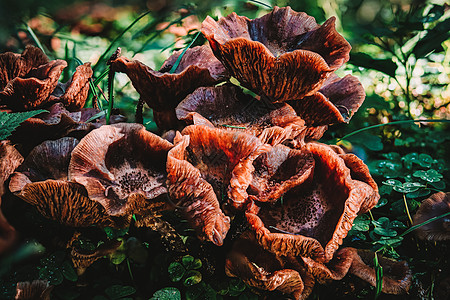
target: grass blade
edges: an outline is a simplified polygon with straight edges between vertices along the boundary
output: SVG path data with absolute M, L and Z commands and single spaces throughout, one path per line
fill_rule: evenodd
M 30 26 L 26 23 L 25 23 L 28 33 L 29 33 L 33 40 L 36 44 L 42 51 L 43 53 L 47 55 L 46 52 L 43 47 L 39 40 Z
M 129 30 L 140 20 L 148 14 L 151 12 L 149 11 L 146 12 L 142 14 L 137 18 L 126 28 L 111 42 L 109 46 L 103 53 L 100 57 L 97 62 L 93 68 L 94 73 L 95 72 L 101 64 L 102 62 L 108 54 L 118 40 Z
M 193 44 L 201 33 L 200 30 L 195 36 L 191 42 L 183 51 L 179 56 L 174 64 L 170 70 L 169 73 L 174 73 L 180 63 L 182 58 L 186 52 Z
M 383 277 L 383 269 L 378 260 L 377 254 L 376 251 L 374 257 L 373 261 L 376 275 L 376 291 L 374 299 L 376 300 L 380 295 L 382 291 Z
M 450 122 L 450 120 L 446 119 L 423 119 L 425 120 L 419 119 L 415 119 L 411 120 L 407 120 L 390 122 L 387 123 L 374 125 L 363 128 L 350 133 L 341 138 L 339 138 L 336 142 L 347 139 L 349 137 L 364 131 L 369 130 L 375 128 L 391 125 L 400 124 L 414 123 L 421 122 L 441 122 L 445 123 L 446 122 Z

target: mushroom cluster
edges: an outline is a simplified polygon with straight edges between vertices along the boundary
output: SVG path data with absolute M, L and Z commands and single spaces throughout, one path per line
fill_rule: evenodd
M 349 59 L 350 45 L 336 30 L 333 17 L 319 26 L 311 16 L 276 6 L 269 14 L 253 20 L 233 14 L 215 21 L 209 17 L 203 22 L 201 31 L 210 44 L 174 53 L 157 72 L 138 61 L 119 56 L 109 61 L 111 72 L 125 72 L 140 95 L 140 109 L 145 102 L 153 111 L 155 121 L 166 139 L 149 132 L 140 124 L 124 123 L 109 125 L 85 123 L 90 112 L 79 110 L 84 104 L 87 81 L 93 73 L 78 71 L 85 76 L 75 74 L 71 82 L 59 86 L 57 81 L 65 62 L 57 60 L 50 62 L 35 48 L 28 48 L 21 56 L 9 54 L 1 57 L 0 63 L 10 58 L 15 71 L 0 72 L 0 103 L 11 110 L 25 110 L 59 102 L 42 121 L 42 126 L 65 123 L 64 130 L 35 147 L 12 175 L 9 184 L 10 191 L 35 207 L 44 216 L 70 227 L 107 226 L 119 228 L 129 226 L 134 215 L 135 224 L 150 226 L 163 210 L 175 208 L 183 212 L 200 239 L 222 246 L 236 214 L 245 214 L 249 229 L 238 237 L 226 259 L 226 274 L 240 278 L 250 286 L 270 291 L 277 290 L 300 299 L 308 297 L 315 283 L 338 280 L 351 273 L 375 285 L 375 272 L 371 266 L 371 253 L 350 248 L 340 248 L 357 215 L 367 212 L 379 202 L 378 188 L 367 167 L 358 157 L 317 141 L 331 124 L 348 122 L 364 101 L 365 93 L 358 79 L 350 75 L 340 78 L 333 73 Z M 383 292 L 396 294 L 406 292 L 411 282 L 411 275 L 406 263 L 384 259 L 379 262 L 392 272 L 385 272 Z M 33 89 L 17 88 L 26 84 L 37 87 Z M 74 93 L 71 86 L 83 87 Z M 240 81 L 236 85 L 230 76 Z M 83 271 L 85 264 L 77 263 Z

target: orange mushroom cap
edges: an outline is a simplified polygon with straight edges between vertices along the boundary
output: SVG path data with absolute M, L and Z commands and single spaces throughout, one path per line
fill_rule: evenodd
M 32 46 L 26 48 L 24 52 L 20 55 L 8 52 L 0 55 L 0 89 L 0 105 L 13 111 L 21 111 L 39 108 L 49 106 L 59 101 L 71 110 L 83 108 L 86 100 L 89 88 L 89 81 L 93 73 L 89 63 L 77 67 L 75 74 L 67 83 L 63 84 L 58 82 L 59 78 L 67 64 L 64 60 L 57 60 L 49 61 L 43 52 L 38 48 Z
M 107 125 L 94 130 L 84 137 L 73 151 L 69 167 L 69 180 L 82 184 L 86 188 L 91 199 L 100 203 L 111 216 L 150 212 L 154 213 L 166 208 L 167 202 L 163 197 L 158 197 L 166 194 L 167 190 L 165 186 L 167 153 L 173 147 L 171 143 L 145 130 L 144 125 L 126 123 Z
M 89 199 L 87 191 L 82 185 L 72 182 L 67 181 L 69 162 L 71 153 L 78 143 L 77 139 L 71 138 L 64 138 L 54 141 L 47 141 L 34 148 L 25 160 L 21 167 L 11 177 L 9 188 L 14 194 L 35 207 L 43 216 L 56 221 L 61 224 L 73 227 L 86 227 L 94 225 L 101 226 L 121 227 L 126 225 L 127 220 L 115 219 L 111 218 L 100 204 Z
M 267 97 L 273 102 L 283 102 L 288 100 L 297 99 L 312 95 L 318 90 L 330 74 L 349 59 L 350 45 L 334 28 L 335 17 L 331 18 L 321 26 L 316 23 L 313 17 L 293 11 L 290 7 L 281 8 L 275 7 L 272 12 L 262 17 L 253 20 L 239 16 L 234 13 L 216 22 L 208 16 L 202 24 L 202 32 L 208 40 L 214 53 L 232 75 L 250 90 Z
M 155 71 L 144 64 L 136 60 L 130 60 L 124 57 L 119 57 L 111 62 L 111 69 L 117 72 L 121 72 L 126 73 L 131 80 L 133 85 L 140 95 L 141 99 L 151 108 L 154 110 L 155 120 L 158 121 L 157 125 L 165 129 L 170 129 L 166 125 L 171 125 L 177 120 L 175 115 L 174 108 L 190 93 L 200 86 L 209 86 L 226 79 L 225 69 L 212 53 L 211 49 L 207 46 L 197 46 L 186 51 L 175 70 L 173 74 L 169 72 L 181 54 L 181 50 L 176 52 L 168 58 L 159 71 Z
M 281 143 L 286 140 L 298 139 L 302 140 L 302 134 L 304 130 L 304 121 L 296 115 L 295 111 L 287 104 L 275 104 L 268 102 L 263 99 L 259 100 L 247 94 L 244 94 L 239 87 L 229 84 L 216 87 L 201 87 L 197 89 L 191 94 L 186 97 L 176 108 L 177 117 L 181 120 L 198 125 L 208 125 L 212 127 L 222 127 L 227 129 L 240 131 L 252 134 L 260 138 L 262 142 L 274 145 Z
M 305 148 L 312 153 L 315 161 L 312 183 L 301 185 L 285 194 L 282 201 L 275 206 L 262 206 L 248 211 L 246 215 L 261 244 L 267 249 L 279 255 L 289 255 L 311 257 L 320 261 L 329 261 L 349 231 L 356 216 L 375 205 L 379 197 L 377 188 L 367 169 L 361 161 L 353 156 L 349 158 L 340 156 L 331 148 L 326 145 L 315 143 L 308 143 Z

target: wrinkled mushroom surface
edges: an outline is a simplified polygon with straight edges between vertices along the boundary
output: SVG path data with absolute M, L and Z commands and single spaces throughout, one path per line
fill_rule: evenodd
M 63 138 L 55 141 L 47 141 L 34 148 L 25 160 L 22 165 L 11 177 L 9 188 L 14 194 L 35 207 L 44 216 L 65 225 L 73 227 L 85 227 L 95 225 L 116 227 L 123 226 L 123 221 L 119 219 L 115 220 L 108 215 L 103 207 L 98 203 L 89 199 L 86 189 L 81 185 L 77 183 L 67 181 L 69 162 L 73 150 L 78 143 L 78 140 L 71 138 Z
M 330 74 L 349 59 L 350 45 L 335 29 L 335 17 L 331 18 L 319 27 L 314 18 L 304 13 L 295 12 L 289 7 L 281 8 L 275 7 L 272 12 L 260 18 L 252 20 L 232 13 L 216 22 L 208 16 L 202 24 L 202 32 L 208 40 L 216 56 L 224 65 L 232 76 L 236 77 L 244 86 L 259 94 L 266 96 L 273 102 L 281 102 L 294 99 L 299 99 L 314 94 L 321 86 Z
M 295 187 L 303 184 L 312 178 L 315 162 L 312 153 L 307 150 L 295 150 L 282 145 L 277 145 L 267 152 L 261 155 L 254 161 L 253 165 L 255 169 L 251 183 L 248 188 L 249 198 L 256 201 L 263 202 L 275 202 L 287 192 Z
M 31 282 L 21 282 L 17 283 L 16 290 L 15 300 L 31 300 L 35 299 L 46 300 L 51 300 L 51 291 L 53 290 L 53 286 L 49 284 L 49 282 L 45 280 L 35 280 Z
M 312 181 L 286 193 L 281 201 L 274 206 L 262 205 L 260 209 L 247 212 L 247 216 L 261 244 L 269 250 L 280 255 L 292 254 L 315 258 L 319 260 L 329 261 L 351 228 L 354 219 L 358 214 L 375 205 L 379 197 L 376 187 L 372 181 L 368 170 L 362 162 L 353 156 L 352 165 L 347 166 L 347 162 L 326 145 L 315 143 L 310 143 L 305 146 L 312 154 L 315 161 Z M 354 173 L 355 179 L 351 178 Z M 353 173 L 349 167 L 354 169 Z M 359 181 L 368 180 L 369 182 Z
M 287 263 L 287 259 L 276 255 L 262 248 L 257 242 L 253 232 L 248 231 L 243 233 L 233 245 L 232 249 L 228 255 L 226 260 L 225 267 L 226 275 L 234 277 L 238 277 L 250 286 L 265 290 L 272 291 L 276 290 L 284 293 L 293 295 L 295 299 L 303 299 L 307 297 L 304 291 L 305 286 L 299 271 L 295 270 Z
M 343 79 L 333 74 L 331 75 L 318 92 L 310 96 L 305 97 L 302 99 L 287 101 L 301 118 L 305 120 L 305 124 L 308 132 L 305 134 L 309 139 L 316 140 L 320 138 L 329 125 L 339 123 L 347 123 L 358 110 L 365 98 L 364 88 L 357 78 L 351 75 L 346 75 Z
M 0 206 L 2 202 L 2 197 L 5 191 L 4 186 L 5 182 L 9 177 L 23 161 L 23 157 L 9 141 L 5 140 L 0 142 Z M 14 228 L 8 222 L 0 207 L 0 255 L 4 252 L 11 247 L 15 240 L 16 236 L 16 232 Z
M 123 123 L 103 126 L 91 132 L 81 140 L 72 153 L 69 169 L 69 179 L 82 185 L 86 188 L 91 199 L 102 204 L 110 215 L 121 215 L 151 211 L 155 212 L 166 207 L 166 200 L 162 196 L 168 192 L 165 185 L 166 175 L 166 166 L 167 154 L 173 145 L 169 142 L 145 130 L 144 126 L 138 124 Z
M 20 150 L 25 154 L 30 152 L 36 146 L 47 140 L 55 140 L 66 136 L 73 137 L 80 139 L 94 129 L 107 123 L 104 117 L 90 121 L 88 120 L 100 112 L 97 108 L 83 108 L 79 111 L 69 112 L 62 103 L 56 103 L 47 109 L 48 111 L 26 120 L 14 131 L 10 138 L 12 142 L 20 145 Z M 124 121 L 124 117 L 120 115 L 114 115 L 110 117 L 112 124 Z
M 77 67 L 75 72 L 70 80 L 63 84 L 59 82 L 56 87 L 53 91 L 49 98 L 49 102 L 59 102 L 64 103 L 65 107 L 70 111 L 78 110 L 84 107 L 88 95 L 89 89 L 89 81 L 93 75 L 93 71 L 90 66 L 90 63 L 86 63 Z
M 0 105 L 13 111 L 21 111 L 39 108 L 49 106 L 56 102 L 62 102 L 70 110 L 80 109 L 84 106 L 87 96 L 89 88 L 89 81 L 93 74 L 92 70 L 89 63 L 77 67 L 75 74 L 67 83 L 63 84 L 58 82 L 59 78 L 67 64 L 64 60 L 55 60 L 49 61 L 45 54 L 37 47 L 29 46 L 21 55 L 8 52 L 0 55 Z
M 183 100 L 176 108 L 176 112 L 178 119 L 197 125 L 206 125 L 226 128 L 232 130 L 236 130 L 252 134 L 260 138 L 263 143 L 267 143 L 274 145 L 282 142 L 286 140 L 294 139 L 300 136 L 304 130 L 304 121 L 296 115 L 295 111 L 287 104 L 276 104 L 263 100 L 259 100 L 243 92 L 239 87 L 230 84 L 226 84 L 218 87 L 201 87 L 197 89 Z
M 439 192 L 434 194 L 430 197 L 423 201 L 413 218 L 414 225 L 420 224 L 430 219 L 450 212 L 450 193 Z M 416 232 L 419 238 L 430 241 L 437 241 L 450 240 L 450 215 L 417 228 Z
M 210 86 L 227 78 L 224 67 L 221 64 L 213 55 L 211 49 L 207 46 L 197 46 L 186 51 L 173 73 L 170 71 L 181 54 L 181 50 L 176 52 L 168 58 L 159 71 L 155 71 L 144 64 L 136 60 L 131 60 L 124 57 L 119 57 L 111 62 L 111 67 L 113 71 L 126 73 L 131 80 L 133 85 L 140 95 L 142 101 L 154 110 L 155 119 L 160 127 L 166 128 L 164 125 L 168 123 L 170 125 L 176 121 L 176 117 L 174 109 L 186 96 L 200 86 Z
M 305 120 L 305 123 L 310 126 L 320 126 L 346 122 L 350 119 L 359 108 L 363 102 L 365 98 L 364 88 L 357 78 L 351 75 L 340 78 L 335 75 L 328 79 L 317 93 L 299 100 L 287 101 L 295 110 L 300 117 Z
M 227 275 L 241 278 L 244 282 L 253 287 L 270 291 L 276 290 L 290 295 L 296 299 L 307 299 L 316 283 L 324 284 L 332 280 L 340 280 L 349 273 L 354 275 L 374 286 L 376 285 L 376 277 L 373 262 L 374 252 L 366 250 L 359 250 L 352 248 L 343 248 L 336 252 L 332 260 L 325 264 L 309 257 L 285 255 L 277 255 L 261 246 L 255 233 L 251 231 L 246 231 L 236 240 L 227 256 L 225 268 Z M 392 294 L 403 294 L 407 292 L 412 282 L 411 272 L 405 261 L 397 261 L 383 257 L 378 257 L 379 264 L 384 268 L 382 292 Z

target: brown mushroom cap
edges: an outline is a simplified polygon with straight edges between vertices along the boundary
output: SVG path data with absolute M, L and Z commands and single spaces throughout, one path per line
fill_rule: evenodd
M 400 261 L 400 262 L 384 257 L 378 257 L 379 264 L 383 267 L 383 275 L 382 292 L 389 294 L 405 294 L 409 289 L 412 283 L 412 276 L 411 271 L 405 261 Z M 352 251 L 356 252 L 349 272 L 354 275 L 368 282 L 373 286 L 376 286 L 376 277 L 375 270 L 373 267 L 374 252 L 367 250 L 357 249 L 359 250 L 353 249 Z M 346 248 L 342 250 L 349 249 L 350 248 Z
M 377 191 L 370 185 L 375 183 L 370 180 L 369 184 L 360 180 L 371 178 L 367 171 L 367 178 L 362 175 L 362 171 L 357 169 L 353 171 L 357 178 L 352 179 L 351 163 L 347 166 L 346 161 L 326 145 L 315 143 L 309 143 L 305 146 L 313 155 L 315 160 L 314 175 L 311 184 L 300 186 L 296 189 L 289 191 L 283 198 L 283 203 L 279 203 L 275 206 L 262 206 L 260 210 L 250 211 L 246 213 L 252 228 L 256 231 L 259 242 L 268 250 L 280 255 L 292 254 L 298 256 L 312 257 L 321 260 L 329 261 L 351 228 L 354 219 L 362 209 L 366 210 L 374 206 L 379 198 Z M 362 162 L 353 164 L 360 166 Z
M 343 37 L 336 32 L 334 24 L 336 18 L 330 18 L 321 26 L 317 25 L 313 17 L 293 11 L 290 7 L 281 8 L 275 7 L 272 12 L 260 18 L 252 20 L 245 17 L 238 16 L 234 13 L 216 22 L 208 16 L 202 24 L 202 32 L 209 41 L 214 53 L 225 66 L 232 76 L 236 77 L 243 85 L 257 93 L 266 96 L 274 102 L 283 102 L 288 100 L 297 99 L 312 95 L 319 89 L 330 73 L 338 68 L 349 59 L 350 45 Z
M 314 160 L 312 155 L 307 149 L 299 150 L 291 149 L 283 145 L 277 145 L 268 152 L 262 154 L 252 163 L 255 169 L 252 180 L 248 188 L 249 198 L 255 201 L 264 202 L 274 202 L 284 195 L 283 194 L 295 187 L 305 183 L 308 179 L 312 179 L 314 167 Z
M 47 104 L 46 100 L 55 88 L 57 86 L 58 80 L 63 70 L 68 64 L 62 60 L 54 60 L 30 70 L 27 74 L 22 77 L 16 77 L 9 81 L 2 91 L 0 91 L 0 105 L 4 105 L 8 108 L 14 111 L 20 111 L 34 109 L 41 107 Z
M 434 217 L 450 212 L 450 193 L 439 192 L 434 194 L 425 200 L 424 200 L 414 216 L 414 225 L 420 224 Z M 437 241 L 450 240 L 450 215 L 417 228 L 416 232 L 419 238 L 422 239 L 432 241 Z
M 262 248 L 257 242 L 253 232 L 247 231 L 241 235 L 237 241 L 235 242 L 231 251 L 228 255 L 225 266 L 226 275 L 234 277 L 238 277 L 250 286 L 265 290 L 272 291 L 277 290 L 284 293 L 293 295 L 295 299 L 304 299 L 308 296 L 305 290 L 305 286 L 301 276 L 298 271 L 288 267 L 285 259 L 270 252 Z
M 23 161 L 23 157 L 8 140 L 0 141 L 0 206 L 2 202 L 2 197 L 4 193 L 4 183 L 9 177 Z M 12 246 L 15 240 L 16 236 L 16 232 L 14 228 L 10 225 L 5 217 L 2 212 L 0 207 L 0 255 Z
M 35 207 L 44 216 L 65 225 L 73 227 L 85 227 L 93 225 L 102 226 L 120 227 L 125 225 L 123 220 L 114 220 L 108 215 L 103 207 L 98 203 L 89 199 L 86 189 L 82 185 L 67 181 L 70 156 L 78 141 L 73 138 L 64 138 L 54 141 L 47 141 L 33 149 L 20 168 L 11 177 L 9 188 L 14 194 Z
M 82 139 L 72 153 L 69 169 L 69 179 L 85 186 L 91 199 L 102 204 L 110 215 L 123 215 L 151 211 L 156 212 L 166 207 L 166 201 L 161 196 L 168 192 L 165 186 L 166 174 L 166 158 L 168 152 L 174 145 L 145 130 L 144 126 L 137 124 L 123 123 L 121 124 L 103 126 L 91 132 Z
M 274 145 L 282 142 L 287 139 L 294 139 L 300 136 L 304 130 L 304 121 L 296 115 L 295 111 L 287 104 L 274 104 L 263 100 L 259 100 L 242 92 L 239 87 L 230 84 L 226 84 L 218 87 L 201 87 L 197 89 L 183 100 L 176 108 L 177 117 L 181 120 L 198 125 L 207 125 L 226 128 L 232 130 L 237 130 L 252 134 L 260 138 L 263 143 L 267 143 Z
M 230 226 L 230 218 L 224 215 L 221 209 L 215 193 L 212 186 L 203 177 L 199 170 L 186 160 L 188 155 L 186 150 L 189 144 L 189 136 L 181 136 L 178 132 L 175 141 L 175 146 L 169 151 L 167 161 L 167 184 L 170 197 L 177 205 L 183 207 L 184 212 L 201 239 L 207 239 L 217 245 L 221 246 Z
M 56 102 L 60 102 L 64 104 L 67 109 L 71 111 L 78 110 L 84 107 L 88 95 L 89 89 L 89 81 L 93 74 L 93 71 L 90 66 L 90 63 L 86 63 L 77 67 L 75 72 L 70 80 L 63 84 L 60 82 L 50 96 L 48 101 L 53 103 Z
M 51 292 L 54 288 L 45 280 L 35 280 L 31 282 L 21 282 L 17 283 L 16 290 L 15 300 L 31 300 L 35 299 L 46 300 L 50 300 Z
M 343 79 L 336 76 L 330 76 L 318 92 L 312 95 L 299 100 L 293 100 L 288 102 L 296 111 L 298 115 L 304 119 L 306 123 L 311 126 L 328 125 L 338 123 L 348 122 L 349 120 L 359 108 L 363 102 L 365 98 L 364 88 L 357 78 L 351 75 L 346 75 Z
M 109 240 L 103 243 L 95 249 L 90 251 L 77 248 L 77 243 L 81 234 L 77 232 L 68 243 L 67 248 L 71 249 L 70 254 L 71 260 L 78 275 L 81 276 L 86 270 L 90 266 L 96 261 L 113 252 L 118 248 L 119 248 L 122 242 L 118 240 Z
M 175 52 L 163 65 L 159 71 L 155 71 L 138 61 L 120 57 L 110 63 L 113 71 L 126 73 L 131 80 L 133 85 L 140 95 L 141 99 L 151 108 L 156 112 L 155 119 L 160 120 L 163 126 L 164 118 L 172 122 L 176 119 L 174 109 L 188 94 L 193 92 L 198 86 L 209 86 L 226 79 L 225 70 L 221 64 L 214 56 L 210 48 L 205 45 L 188 49 L 184 54 L 174 73 L 169 72 L 179 56 L 181 55 L 181 51 Z
M 90 108 L 84 108 L 78 111 L 70 112 L 66 109 L 62 103 L 56 103 L 48 108 L 48 113 L 42 113 L 35 117 L 27 119 L 13 132 L 10 138 L 12 142 L 20 145 L 20 148 L 23 153 L 28 153 L 36 146 L 47 140 L 54 140 L 68 136 L 80 139 L 92 130 L 102 125 L 106 124 L 105 118 L 100 118 L 90 122 L 86 122 L 100 111 L 98 109 Z M 119 115 L 111 116 L 111 123 L 123 122 L 123 117 Z
M 31 71 L 32 69 L 49 62 L 49 60 L 45 54 L 39 48 L 32 46 L 28 46 L 21 55 L 10 52 L 0 54 L 0 89 L 3 90 L 10 81 L 17 77 L 23 77 Z

